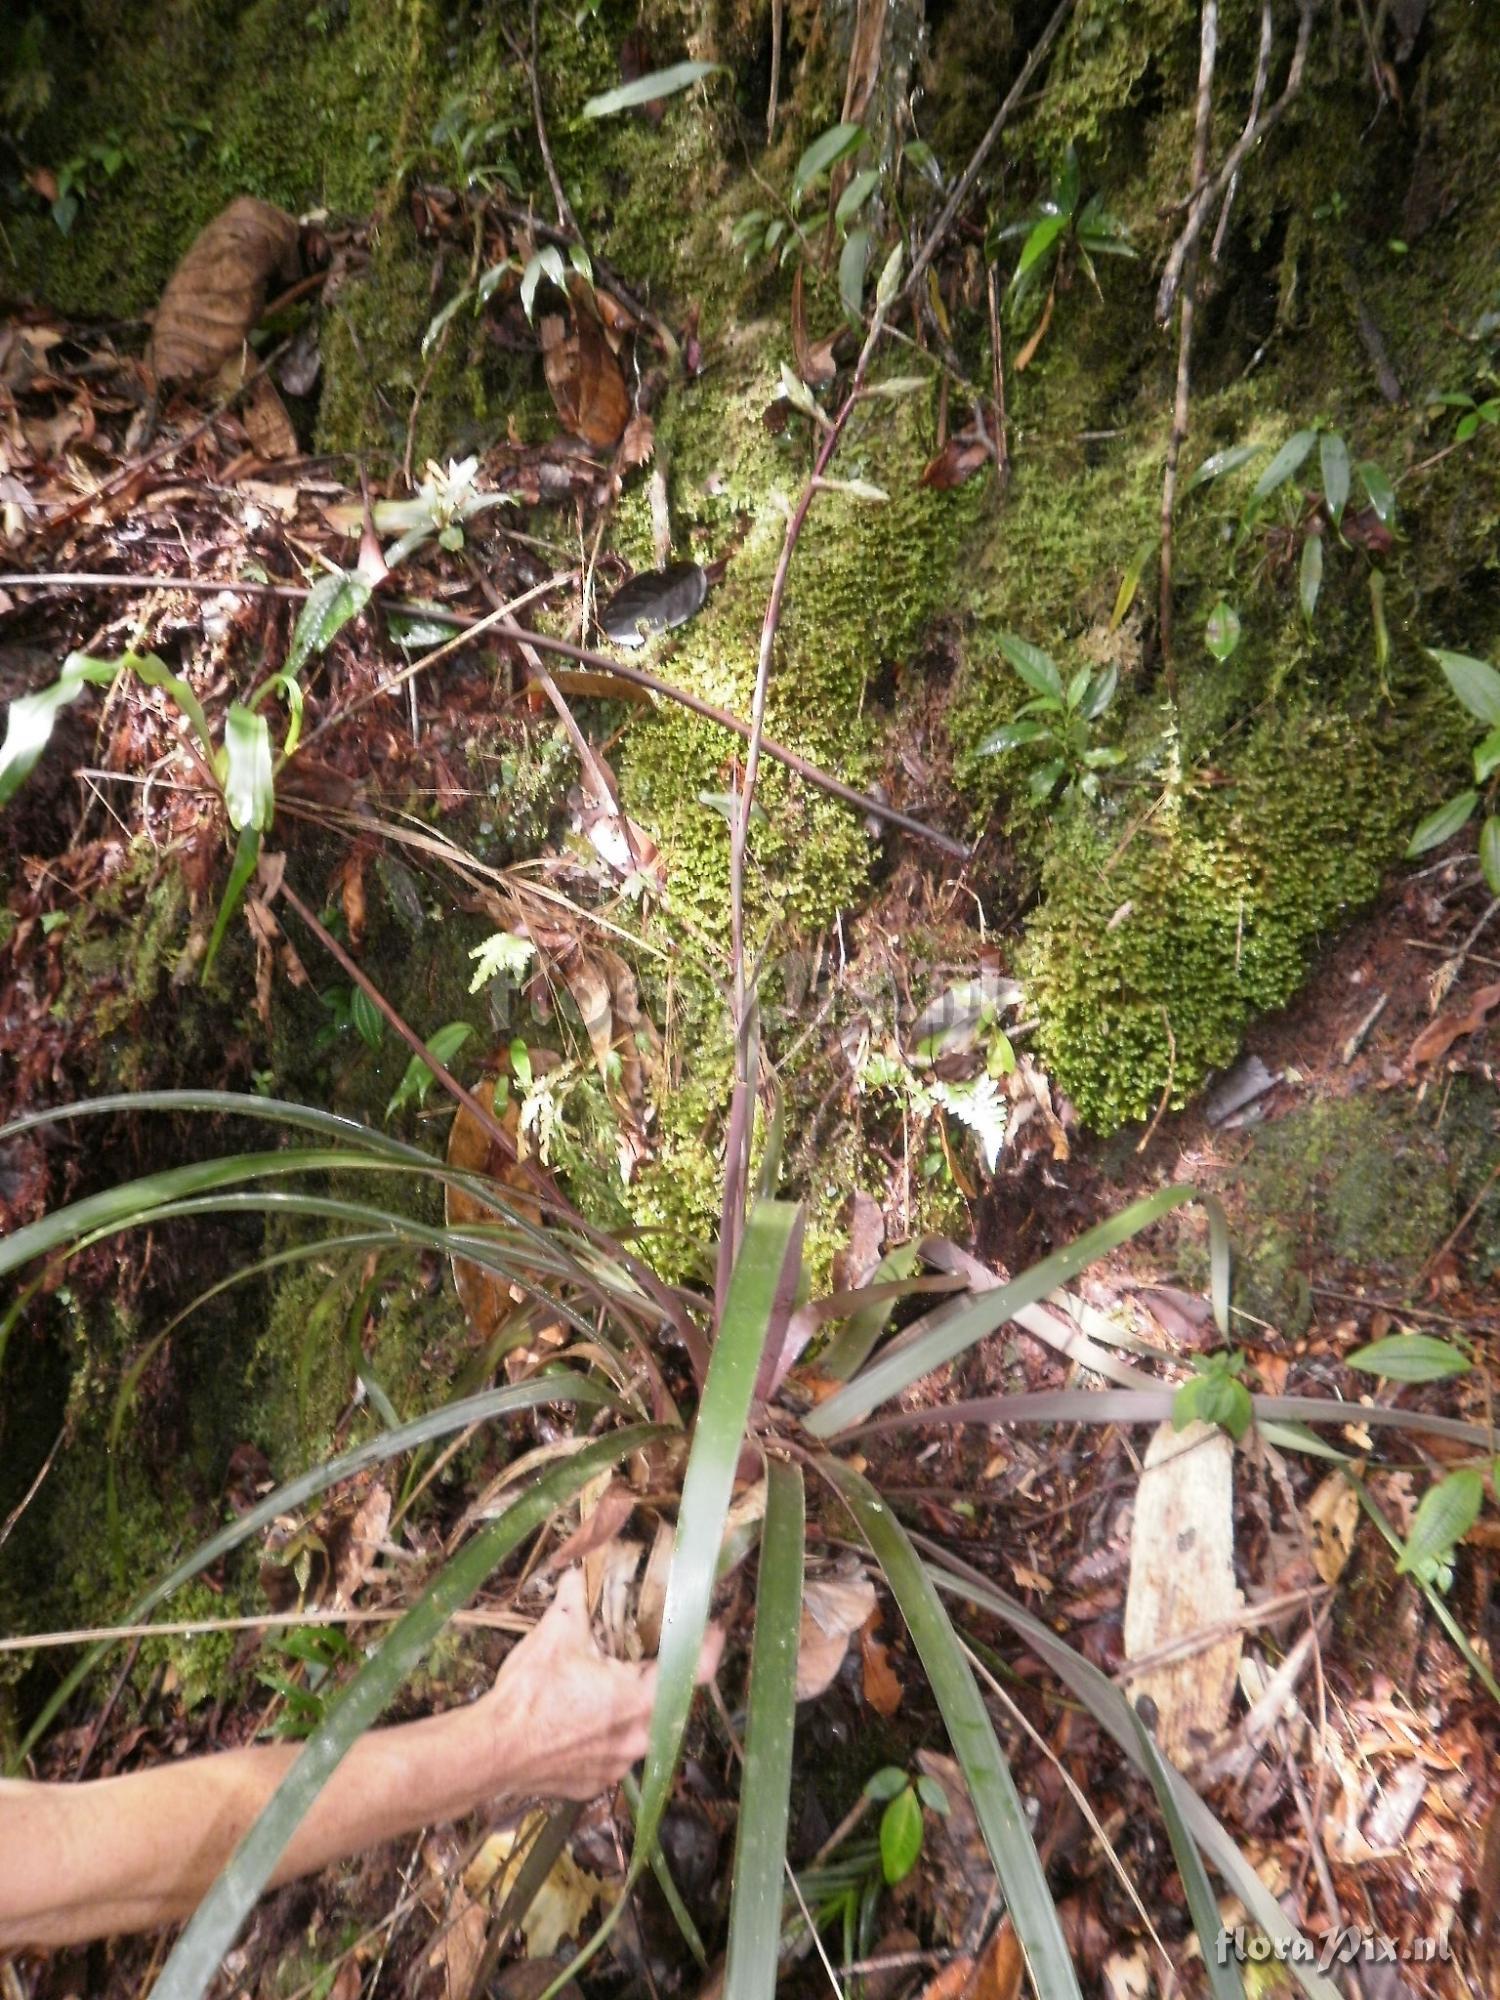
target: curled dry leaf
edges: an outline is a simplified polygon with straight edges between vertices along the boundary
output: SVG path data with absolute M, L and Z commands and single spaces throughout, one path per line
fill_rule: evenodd
M 158 308 L 148 352 L 148 363 L 159 382 L 186 381 L 211 375 L 241 348 L 264 308 L 271 279 L 290 284 L 299 276 L 299 230 L 294 218 L 275 205 L 246 196 L 235 199 L 197 235 L 169 279 Z
M 571 333 L 562 314 L 544 314 L 538 323 L 545 378 L 560 419 L 570 432 L 597 448 L 612 448 L 622 437 L 631 410 L 623 376 L 598 319 L 581 305 L 576 312 Z
M 1417 1037 L 1407 1055 L 1404 1067 L 1408 1076 L 1422 1064 L 1436 1061 L 1445 1055 L 1454 1042 L 1484 1027 L 1490 1014 L 1500 1005 L 1500 981 L 1477 990 L 1465 1012 L 1445 1015 L 1434 1021 Z
M 952 435 L 925 467 L 919 481 L 922 486 L 937 490 L 949 490 L 959 487 L 992 461 L 994 454 L 989 439 L 965 431 Z
M 805 1586 L 798 1650 L 796 1693 L 798 1701 L 811 1699 L 825 1691 L 835 1677 L 845 1657 L 851 1635 L 857 1633 L 876 1609 L 876 1591 L 856 1566 L 848 1571 L 808 1579 Z
M 1337 1583 L 1349 1561 L 1361 1512 L 1357 1487 L 1342 1472 L 1337 1470 L 1325 1477 L 1306 1504 L 1305 1512 L 1310 1534 L 1312 1563 L 1323 1582 L 1330 1585 Z
M 862 1687 L 865 1699 L 877 1713 L 886 1718 L 894 1716 L 901 1704 L 904 1692 L 901 1681 L 890 1664 L 888 1647 L 874 1635 L 879 1621 L 878 1607 L 860 1629 L 862 1672 Z
M 292 460 L 300 455 L 300 445 L 288 412 L 270 376 L 262 370 L 256 373 L 240 409 L 241 419 L 258 457 L 265 461 Z M 224 366 L 238 376 L 238 362 L 233 360 Z
M 568 1850 L 564 1849 L 520 1922 L 529 1958 L 550 1958 L 564 1940 L 575 1937 L 596 1906 L 613 1900 L 613 1893 L 603 1879 L 580 1867 Z M 462 1886 L 469 1896 L 498 1908 L 511 1887 L 528 1851 L 546 1823 L 546 1815 L 535 1811 L 517 1825 L 492 1833 L 464 1872 Z

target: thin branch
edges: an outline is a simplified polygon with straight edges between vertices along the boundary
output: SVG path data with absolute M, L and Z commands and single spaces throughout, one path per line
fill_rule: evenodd
M 1271 0 L 1262 0 L 1261 29 L 1256 72 L 1245 130 L 1252 130 L 1258 118 L 1268 86 L 1274 31 Z M 1217 264 L 1221 254 L 1238 186 L 1238 170 L 1230 178 L 1220 212 L 1211 252 L 1211 261 Z
M 648 690 L 747 740 L 751 727 L 728 710 L 639 667 L 569 641 L 520 627 L 492 612 L 479 616 L 401 600 L 380 600 L 388 613 L 423 619 L 455 628 L 456 638 L 422 658 L 425 668 L 487 631 L 550 652 Z M 208 595 L 229 591 L 296 601 L 306 600 L 309 588 L 235 580 L 211 580 L 172 576 L 65 572 L 0 573 L 0 588 L 95 589 L 137 591 L 172 588 Z M 970 860 L 972 851 L 966 844 L 843 782 L 797 752 L 768 737 L 762 737 L 761 752 L 819 790 L 856 810 L 928 843 L 962 862 Z
M 1167 324 L 1188 255 L 1252 148 L 1273 129 L 1299 94 L 1303 81 L 1316 0 L 1302 0 L 1297 40 L 1281 96 L 1258 118 L 1247 126 L 1207 185 L 1195 194 L 1186 221 L 1167 258 L 1159 288 L 1156 311 L 1159 324 Z
M 534 120 L 542 159 L 557 210 L 559 226 L 579 235 L 578 227 L 553 160 L 547 136 L 540 83 L 539 59 L 538 0 L 530 0 L 530 60 L 527 65 L 533 102 Z
M 917 256 L 903 288 L 903 296 L 911 296 L 971 192 L 987 158 L 1026 92 L 1027 86 L 1076 6 L 1078 0 L 1061 0 L 1030 53 L 970 161 L 950 195 Z
M 1175 699 L 1175 674 L 1172 660 L 1173 614 L 1172 536 L 1178 463 L 1189 420 L 1191 352 L 1194 317 L 1198 236 L 1195 231 L 1187 245 L 1181 276 L 1179 339 L 1172 426 L 1168 444 L 1161 507 L 1160 589 L 1158 627 L 1160 649 L 1168 692 Z M 1194 205 L 1189 216 L 1196 214 L 1205 180 L 1212 118 L 1212 95 L 1218 32 L 1217 0 L 1203 0 L 1200 21 L 1200 63 L 1197 90 L 1191 181 Z

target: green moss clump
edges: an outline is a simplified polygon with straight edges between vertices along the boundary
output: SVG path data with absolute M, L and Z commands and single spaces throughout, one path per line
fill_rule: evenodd
M 1127 836 L 1077 813 L 1062 818 L 1042 869 L 1043 901 L 1028 930 L 1022 968 L 1041 1018 L 1039 1041 L 1049 1066 L 1088 1124 L 1105 1132 L 1149 1115 L 1164 1095 L 1180 1106 L 1210 1070 L 1232 1061 L 1247 1021 L 1291 998 L 1318 935 L 1373 896 L 1407 813 L 1409 783 L 1389 768 L 1379 734 L 1325 717 L 1300 713 L 1266 722 L 1255 732 L 1230 787 L 1174 796 L 1147 816 L 1148 799 L 1136 801 L 1140 821 Z

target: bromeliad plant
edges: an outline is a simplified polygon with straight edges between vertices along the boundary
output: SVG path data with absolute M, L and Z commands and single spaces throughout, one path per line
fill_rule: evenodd
M 587 1422 L 500 1516 L 478 1527 L 340 1690 L 320 1697 L 302 1755 L 179 1940 L 155 1993 L 163 2000 L 203 1994 L 296 1825 L 343 1754 L 376 1719 L 454 1614 L 602 1471 L 647 1448 L 665 1477 L 683 1463 L 676 1535 L 662 1626 L 660 1688 L 637 1806 L 630 1878 L 659 1863 L 658 1837 L 684 1745 L 700 1643 L 722 1565 L 730 1506 L 748 1454 L 765 1477 L 739 1825 L 724 1992 L 748 2000 L 774 1992 L 779 1958 L 803 1921 L 783 1900 L 809 1481 L 858 1533 L 902 1614 L 941 1711 L 1039 1995 L 1076 2000 L 1080 1990 L 1018 1790 L 946 1603 L 962 1598 L 1006 1621 L 1092 1711 L 1156 1791 L 1205 1942 L 1219 1923 L 1202 1857 L 1289 1954 L 1295 1935 L 1277 1903 L 1186 1780 L 1166 1764 L 1117 1687 L 1005 1594 L 910 1534 L 846 1446 L 874 1430 L 930 1423 L 1158 1423 L 1171 1413 L 1174 1392 L 1096 1345 L 1044 1302 L 1098 1258 L 1196 1196 L 1189 1186 L 1166 1187 L 1009 1281 L 988 1281 L 950 1245 L 923 1245 L 923 1275 L 889 1276 L 823 1301 L 805 1297 L 801 1207 L 763 1194 L 747 1210 L 721 1301 L 664 1286 L 629 1250 L 598 1233 L 548 1189 L 461 1171 L 398 1139 L 309 1107 L 223 1093 L 168 1093 L 92 1101 L 16 1121 L 0 1139 L 98 1114 L 171 1111 L 259 1120 L 295 1142 L 203 1161 L 85 1198 L 15 1233 L 0 1249 L 0 1275 L 46 1269 L 119 1232 L 198 1214 L 278 1213 L 308 1226 L 310 1235 L 254 1268 L 417 1247 L 464 1259 L 511 1285 L 575 1337 L 541 1373 L 501 1389 L 483 1387 L 505 1353 L 530 1337 L 528 1313 L 497 1334 L 457 1399 L 386 1429 L 278 1489 L 204 1545 L 129 1607 L 128 1622 L 143 1622 L 181 1585 L 341 1480 L 463 1430 L 545 1404 L 572 1406 Z M 1000 1398 L 875 1416 L 910 1388 L 1013 1321 L 1121 1387 Z M 489 1220 L 445 1226 L 419 1220 L 386 1193 L 419 1182 L 467 1193 Z M 1284 1444 L 1338 1405 L 1256 1397 L 1255 1415 Z M 1227 1322 L 1228 1260 L 1222 1217 L 1210 1202 L 1214 1306 L 1222 1329 Z M 105 1649 L 90 1650 L 38 1715 L 20 1753 L 30 1749 Z M 695 1387 L 685 1408 L 670 1393 L 660 1360 L 666 1344 L 682 1349 Z M 938 1293 L 942 1301 L 894 1336 L 887 1331 L 895 1305 Z M 1297 1974 L 1312 2000 L 1333 2000 L 1309 1955 Z M 334 1173 L 342 1190 L 367 1181 L 370 1197 L 324 1191 Z M 797 1365 L 829 1328 L 810 1370 Z M 1213 1968 L 1216 1993 L 1239 1990 Z

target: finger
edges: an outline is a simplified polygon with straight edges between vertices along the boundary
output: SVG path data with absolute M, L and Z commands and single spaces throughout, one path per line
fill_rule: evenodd
M 710 1624 L 705 1631 L 696 1671 L 697 1684 L 705 1684 L 714 1678 L 722 1655 L 725 1639 L 723 1628 L 716 1624 Z
M 545 1622 L 579 1631 L 587 1631 L 587 1602 L 582 1568 L 574 1567 L 565 1572 L 559 1581 L 553 1602 L 548 1611 Z

